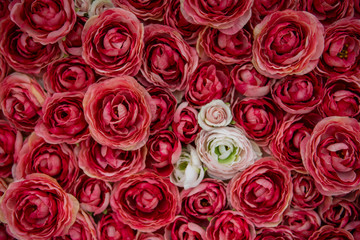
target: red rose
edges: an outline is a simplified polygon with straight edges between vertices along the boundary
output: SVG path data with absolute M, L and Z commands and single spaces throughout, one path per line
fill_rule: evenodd
M 234 176 L 229 183 L 227 189 L 228 197 L 233 208 L 234 208 L 253 222 L 256 227 L 276 227 L 282 220 L 283 214 L 290 204 L 293 193 L 290 172 L 285 166 L 270 157 L 257 160 L 253 165 Z
M 171 184 L 169 180 L 161 177 L 152 172 L 143 171 L 122 179 L 116 183 L 112 192 L 110 202 L 111 207 L 117 215 L 134 229 L 145 232 L 152 232 L 172 222 L 180 209 L 180 199 L 178 190 L 175 185 Z
M 0 21 L 8 17 L 10 13 L 9 8 L 8 8 L 11 2 L 10 0 L 4 0 L 0 2 Z
M 85 118 L 89 125 L 89 129 L 92 137 L 101 144 L 110 147 L 125 150 L 133 150 L 141 148 L 146 142 L 149 136 L 153 109 L 151 103 L 151 98 L 149 94 L 133 77 L 126 76 L 108 79 L 91 85 L 88 89 L 84 97 L 83 103 Z
M 85 25 L 82 33 L 83 51 L 82 56 L 87 64 L 88 64 L 95 69 L 97 73 L 107 76 L 111 76 L 128 75 L 132 76 L 136 75 L 140 67 L 143 48 L 143 43 L 144 29 L 142 23 L 137 19 L 135 15 L 130 12 L 120 8 L 113 8 L 107 10 L 100 15 L 95 15 L 88 20 Z
M 265 240 L 269 239 L 284 240 L 303 240 L 303 239 L 293 234 L 293 232 L 288 228 L 284 226 L 280 226 L 278 227 L 264 228 L 262 229 L 258 232 L 256 237 L 255 240 Z
M 189 240 L 201 240 L 205 239 L 205 230 L 200 226 L 196 224 L 191 222 L 185 217 L 181 216 L 177 216 L 174 221 L 170 224 L 166 226 L 164 237 L 165 235 L 165 240 L 180 239 Z
M 77 200 L 71 195 L 66 193 L 54 179 L 44 174 L 35 173 L 28 175 L 24 178 L 10 184 L 7 190 L 1 199 L 0 206 L 1 212 L 0 217 L 2 222 L 8 223 L 8 229 L 17 239 L 32 240 L 36 240 L 51 239 L 52 237 L 61 236 L 68 233 L 70 227 L 74 224 L 79 207 Z
M 82 17 L 78 16 L 77 15 L 75 24 L 71 31 L 67 34 L 65 38 L 58 42 L 59 44 L 60 49 L 65 53 L 69 55 L 80 56 L 82 56 L 82 40 L 81 38 L 83 29 L 87 19 L 86 17 Z
M 187 102 L 182 102 L 177 108 L 175 113 L 174 115 L 174 119 L 171 126 L 174 132 L 180 140 L 182 142 L 186 144 L 193 142 L 200 131 L 201 130 L 198 124 L 198 114 L 197 110 L 190 106 L 189 107 Z
M 347 225 L 346 225 L 344 229 L 348 231 L 353 235 L 354 239 L 360 239 L 360 222 L 359 220 L 357 221 L 351 222 Z
M 308 240 L 355 240 L 351 233 L 343 229 L 339 228 L 335 228 L 331 226 L 327 225 L 325 225 L 318 230 L 312 234 Z
M 116 217 L 116 215 L 113 211 L 102 216 L 100 220 L 97 225 L 97 232 L 98 240 L 104 240 L 125 239 L 135 239 L 135 237 L 136 231 L 134 230 L 129 226 Z
M 136 238 L 136 240 L 164 240 L 164 236 L 158 233 L 150 233 L 138 232 Z
M 0 223 L 0 239 L 3 240 L 17 240 L 11 236 L 7 230 L 6 224 Z

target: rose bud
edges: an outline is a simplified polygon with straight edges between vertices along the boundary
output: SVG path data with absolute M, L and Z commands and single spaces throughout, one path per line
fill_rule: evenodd
M 0 102 L 2 111 L 4 115 L 18 130 L 28 132 L 32 132 L 40 117 L 40 113 L 43 104 L 45 100 L 46 96 L 45 92 L 36 80 L 29 76 L 21 73 L 13 73 L 5 78 L 0 84 Z
M 223 211 L 214 217 L 210 222 L 206 230 L 206 239 L 210 240 L 233 239 L 243 239 L 254 240 L 256 235 L 255 228 L 252 222 L 248 220 L 248 219 L 237 212 L 228 210 L 229 211 Z
M 185 189 L 193 188 L 200 184 L 204 177 L 205 173 L 198 155 L 195 148 L 191 145 L 187 145 L 187 147 L 182 149 L 180 157 L 174 165 L 173 173 L 170 176 L 170 182 L 179 187 L 183 187 Z
M 177 30 L 169 26 L 157 24 L 150 24 L 145 27 L 145 35 L 144 39 L 145 45 L 144 55 L 142 57 L 142 66 L 140 70 L 144 79 L 141 80 L 144 85 L 149 86 L 157 86 L 169 89 L 171 91 L 179 90 L 180 91 L 184 90 L 188 84 L 191 75 L 195 70 L 198 64 L 198 57 L 195 49 L 188 45 Z
M 158 233 L 150 233 L 138 232 L 136 236 L 136 240 L 164 240 L 164 236 Z
M 182 204 L 181 213 L 182 215 L 186 216 L 189 220 L 206 226 L 208 222 L 208 219 L 214 217 L 226 209 L 228 205 L 227 203 L 226 188 L 224 182 L 214 179 L 206 178 L 196 187 L 191 189 L 183 190 L 180 195 Z
M 34 173 L 26 176 L 22 179 L 11 183 L 3 196 L 0 200 L 0 206 L 1 212 L 0 217 L 1 221 L 7 223 L 9 232 L 17 239 L 32 240 L 36 240 L 51 239 L 52 237 L 61 236 L 68 233 L 70 227 L 74 224 L 79 207 L 78 201 L 71 195 L 65 192 L 59 185 L 56 180 L 44 174 Z
M 301 76 L 288 76 L 276 81 L 274 81 L 271 87 L 271 94 L 275 103 L 284 111 L 293 114 L 302 114 L 309 113 L 315 109 L 321 102 L 323 96 L 324 90 L 322 85 L 321 78 L 312 72 L 308 74 Z
M 225 65 L 239 64 L 243 64 L 252 60 L 252 35 L 246 30 L 244 28 L 236 33 L 232 34 L 226 34 L 221 32 L 221 30 L 208 27 L 199 33 L 196 47 L 199 54 L 202 58 L 209 57 L 213 60 Z
M 78 158 L 79 167 L 83 170 L 85 174 L 92 178 L 100 179 L 106 181 L 114 182 L 118 181 L 122 178 L 133 174 L 144 169 L 145 167 L 145 160 L 147 151 L 146 147 L 139 149 L 131 151 L 126 151 L 118 149 L 111 148 L 100 144 L 95 141 L 91 138 L 88 139 L 80 143 L 79 147 L 76 150 Z
M 252 97 L 258 97 L 267 95 L 270 91 L 270 83 L 271 83 L 270 79 L 264 76 L 257 72 L 252 63 L 249 62 L 242 65 L 235 65 L 230 74 L 232 82 L 235 87 L 236 91 L 245 96 Z
M 335 228 L 332 226 L 326 225 L 324 226 L 323 226 L 318 230 L 313 233 L 308 239 L 309 240 L 355 240 L 351 233 L 347 231 L 344 229 L 339 228 Z
M 77 214 L 75 222 L 70 228 L 67 234 L 60 237 L 55 237 L 51 240 L 98 240 L 96 232 L 96 225 L 92 217 L 82 210 L 80 210 Z
M 199 25 L 190 23 L 186 20 L 180 10 L 180 0 L 169 0 L 169 6 L 166 10 L 164 17 L 164 22 L 165 24 L 178 30 L 186 41 L 190 44 L 195 44 L 197 40 L 199 33 L 204 27 L 204 26 Z
M 0 54 L 0 84 L 2 81 L 7 75 L 9 71 L 9 67 L 4 57 Z
M 152 20 L 161 21 L 163 18 L 165 11 L 168 6 L 168 4 L 169 0 L 134 0 L 130 1 L 126 0 L 112 0 L 116 7 L 119 7 L 127 10 L 131 12 L 137 16 L 138 18 L 144 21 L 148 20 Z
M 284 213 L 283 222 L 279 225 L 286 226 L 291 230 L 291 232 L 295 235 L 304 239 L 308 239 L 308 237 L 313 234 L 312 233 L 320 228 L 321 224 L 321 220 L 319 216 L 315 211 L 311 210 L 296 210 L 292 209 Z
M 151 101 L 151 97 L 148 93 L 134 78 L 127 76 L 122 76 L 109 79 L 90 85 L 84 97 L 83 103 L 85 118 L 89 125 L 89 129 L 92 137 L 99 143 L 103 145 L 128 151 L 138 149 L 145 145 L 150 133 L 150 123 L 151 125 L 153 107 Z
M 191 222 L 185 217 L 181 216 L 177 216 L 174 221 L 170 224 L 166 226 L 164 237 L 165 235 L 165 240 L 180 239 L 188 240 L 201 240 L 205 239 L 205 230 L 200 226 L 196 224 Z
M 53 62 L 47 66 L 47 71 L 43 74 L 44 86 L 48 93 L 63 92 L 73 92 L 80 91 L 85 92 L 90 85 L 96 81 L 95 74 L 91 67 L 87 65 L 81 57 L 77 57 L 73 57 L 63 58 Z
M 298 173 L 295 173 L 293 177 L 292 176 L 293 190 L 293 196 L 291 204 L 292 207 L 299 209 L 314 209 L 321 205 L 325 198 L 322 194 L 320 194 L 315 185 L 315 183 L 313 179 L 310 175 L 306 175 Z
M 318 111 L 325 117 L 330 116 L 346 116 L 355 118 L 360 119 L 360 109 L 359 105 L 360 101 L 360 84 L 359 79 L 354 76 L 349 76 L 343 75 L 329 78 L 326 83 L 325 88 L 325 93 L 322 102 L 318 107 Z
M 59 144 L 53 145 L 48 143 L 42 138 L 33 133 L 25 140 L 25 141 L 19 153 L 16 163 L 13 168 L 14 179 L 21 179 L 32 173 L 44 173 L 56 179 L 61 187 L 66 191 L 69 191 L 72 187 L 79 174 L 79 169 L 77 160 L 73 151 L 72 147 L 66 144 Z
M 0 178 L 6 178 L 11 176 L 11 171 L 14 161 L 17 157 L 22 146 L 23 142 L 23 138 L 21 133 L 15 128 L 11 126 L 8 122 L 4 120 L 0 120 L 0 174 Z
M 278 79 L 288 75 L 303 75 L 308 73 L 315 68 L 324 49 L 324 28 L 317 18 L 313 15 L 307 12 L 301 11 L 286 10 L 275 12 L 266 16 L 260 24 L 256 25 L 254 30 L 253 59 L 252 61 L 257 71 L 265 76 Z
M 352 118 L 344 117 L 328 117 L 316 124 L 311 135 L 302 141 L 301 154 L 305 168 L 314 179 L 316 186 L 321 194 L 328 196 L 334 196 L 348 193 L 352 191 L 360 188 L 360 163 L 357 159 L 359 154 L 360 144 L 360 135 L 359 137 L 360 126 L 359 122 Z
M 353 235 L 354 239 L 360 239 L 360 221 L 358 220 L 359 221 L 354 221 L 349 223 L 349 224 L 344 227 L 344 229 L 348 231 Z
M 301 144 L 305 137 L 310 136 L 312 130 L 316 124 L 318 122 L 322 119 L 320 115 L 313 113 L 305 115 L 292 115 L 288 114 L 284 117 L 283 121 L 280 125 L 278 130 L 269 145 L 269 149 L 270 149 L 274 157 L 278 159 L 282 163 L 290 169 L 302 173 L 306 173 L 302 160 L 300 152 L 300 148 Z
M 147 232 L 153 232 L 170 223 L 174 220 L 176 215 L 180 209 L 180 199 L 177 187 L 170 183 L 168 179 L 159 176 L 152 172 L 146 171 L 142 171 L 122 179 L 114 185 L 114 189 L 111 195 L 110 204 L 113 211 L 131 227 L 140 231 Z
M 194 141 L 197 135 L 201 129 L 200 128 L 198 124 L 198 114 L 197 110 L 190 106 L 188 106 L 188 102 L 182 102 L 177 108 L 174 114 L 174 119 L 172 123 L 172 129 L 182 143 L 187 144 L 188 144 Z
M 194 24 L 209 26 L 218 29 L 226 34 L 234 34 L 244 27 L 249 20 L 251 16 L 251 8 L 253 4 L 253 0 L 239 1 L 233 1 L 227 0 L 219 4 L 215 2 L 210 1 L 210 2 L 202 0 L 181 0 L 181 11 L 186 20 Z
M 96 15 L 90 18 L 85 25 L 82 34 L 83 52 L 82 56 L 87 64 L 94 68 L 97 73 L 102 75 L 109 76 L 129 75 L 133 76 L 138 73 L 141 63 L 141 59 L 144 45 L 143 42 L 144 31 L 143 24 L 137 19 L 135 15 L 130 12 L 120 8 L 114 8 L 105 10 L 100 16 Z
M 151 136 L 150 137 L 147 143 L 148 155 L 147 153 L 146 164 L 147 168 L 155 171 L 159 175 L 165 177 L 169 176 L 173 170 L 173 165 L 179 159 L 181 152 L 181 142 L 177 137 L 175 133 L 168 130 L 163 130 Z
M 233 119 L 236 126 L 244 130 L 245 134 L 251 139 L 255 141 L 261 146 L 267 146 L 269 142 L 273 139 L 276 133 L 277 133 L 283 117 L 283 113 L 275 104 L 270 98 L 265 97 L 260 99 L 253 98 L 237 99 L 232 106 Z
M 73 194 L 78 200 L 82 209 L 88 212 L 91 212 L 95 214 L 99 214 L 106 210 L 109 204 L 111 192 L 112 188 L 110 184 L 100 179 L 92 178 L 88 177 L 87 175 L 83 174 L 77 179 L 72 191 Z
M 89 134 L 88 125 L 85 119 L 82 103 L 84 94 L 80 92 L 65 92 L 61 93 L 56 93 L 46 99 L 43 105 L 42 115 L 35 128 L 35 133 L 46 140 L 46 142 L 53 144 L 58 144 L 62 143 L 75 144 L 88 138 Z
M 209 103 L 201 107 L 201 109 L 198 115 L 198 123 L 200 127 L 204 130 L 209 131 L 216 128 L 223 127 L 224 127 L 230 124 L 232 120 L 232 115 L 230 107 L 221 100 L 214 100 Z
M 198 135 L 195 142 L 197 152 L 202 162 L 208 169 L 207 171 L 210 176 L 217 179 L 226 180 L 232 178 L 236 173 L 244 170 L 248 167 L 252 165 L 257 158 L 261 157 L 261 151 L 258 146 L 247 139 L 243 131 L 237 128 L 231 127 L 222 127 L 207 131 L 202 130 Z
M 154 115 L 153 113 L 150 129 L 150 134 L 155 134 L 159 131 L 168 128 L 174 117 L 175 109 L 176 109 L 177 101 L 175 97 L 168 89 L 159 87 L 151 87 L 147 89 L 152 99 L 152 103 L 156 105 L 156 111 Z
M 73 0 L 55 0 L 50 2 L 46 0 L 39 0 L 35 1 L 31 0 L 20 0 L 12 2 L 9 7 L 11 20 L 15 22 L 21 29 L 23 31 L 27 33 L 36 41 L 44 45 L 49 44 L 53 44 L 60 40 L 69 33 L 75 24 L 76 14 Z
M 257 161 L 251 166 L 244 171 L 234 176 L 229 183 L 227 189 L 228 198 L 233 208 L 234 208 L 253 222 L 256 227 L 276 227 L 282 220 L 283 214 L 290 204 L 293 195 L 290 171 L 283 165 L 274 159 L 267 157 Z
M 359 50 L 360 46 L 360 19 L 352 19 L 347 18 L 336 21 L 332 24 L 326 28 L 325 35 L 325 45 L 323 53 L 321 58 L 317 67 L 317 71 L 326 76 L 345 75 L 349 76 L 354 75 L 359 75 L 360 65 L 358 64 L 360 59 L 360 54 Z
M 81 17 L 77 16 L 75 24 L 71 31 L 62 40 L 58 42 L 59 44 L 60 49 L 65 53 L 69 55 L 78 56 L 82 56 L 82 41 L 81 37 L 84 26 L 87 20 L 87 18 L 85 17 Z
M 97 15 L 98 15 L 102 14 L 105 10 L 109 9 L 114 8 L 114 5 L 112 1 L 110 0 L 94 0 L 96 1 L 92 1 L 90 8 L 88 13 L 90 17 Z
M 117 218 L 115 213 L 113 211 L 102 216 L 100 220 L 97 225 L 97 232 L 98 240 L 104 240 L 125 239 L 135 239 L 136 231 L 134 230 L 128 225 L 124 223 L 118 218 Z
M 83 17 L 81 16 L 87 16 L 91 3 L 92 0 L 74 0 L 74 5 L 77 16 Z
M 294 234 L 290 229 L 284 226 L 279 226 L 277 227 L 263 228 L 258 232 L 256 237 L 255 240 L 265 240 L 269 239 L 284 240 L 303 240 L 303 238 L 301 238 L 295 235 Z
M 17 71 L 24 73 L 31 74 L 40 74 L 41 70 L 45 67 L 51 62 L 60 58 L 62 54 L 58 44 L 51 44 L 43 45 L 37 42 L 26 33 L 21 31 L 17 25 L 8 18 L 0 22 L 0 36 L 2 36 L 0 39 L 0 53 L 5 59 L 10 67 Z
M 344 200 L 337 198 L 327 197 L 323 203 L 319 207 L 318 211 L 321 218 L 323 222 L 329 225 L 336 227 L 343 228 L 349 223 L 358 220 L 360 214 L 358 210 L 358 206 L 355 205 L 355 203 Z

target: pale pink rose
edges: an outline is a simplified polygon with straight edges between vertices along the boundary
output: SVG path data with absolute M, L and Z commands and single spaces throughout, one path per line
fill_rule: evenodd
M 224 127 L 230 124 L 232 119 L 232 115 L 231 110 L 228 104 L 226 104 L 221 100 L 214 100 L 209 103 L 201 107 L 201 109 L 198 115 L 198 121 L 199 125 L 202 129 L 207 131 L 220 127 Z
M 91 17 L 93 16 L 102 14 L 105 10 L 112 8 L 114 8 L 114 6 L 111 0 L 96 0 L 92 1 L 92 2 L 88 12 L 89 16 Z
M 87 16 L 89 10 L 91 5 L 92 0 L 74 0 L 74 7 L 77 15 L 80 16 Z
M 182 239 L 187 240 L 201 240 L 205 239 L 205 230 L 200 226 L 188 220 L 186 217 L 182 216 L 177 216 L 173 222 L 166 226 L 164 237 L 165 235 L 165 240 Z

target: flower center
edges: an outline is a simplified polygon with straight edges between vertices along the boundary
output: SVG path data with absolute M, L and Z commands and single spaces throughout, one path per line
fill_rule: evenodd
M 343 48 L 337 55 L 339 58 L 343 59 L 343 58 L 347 59 L 348 55 L 348 50 L 349 44 L 345 44 Z

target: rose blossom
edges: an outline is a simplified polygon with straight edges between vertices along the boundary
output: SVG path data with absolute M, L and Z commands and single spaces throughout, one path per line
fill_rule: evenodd
M 43 0 L 18 0 L 12 2 L 9 7 L 11 20 L 15 22 L 21 29 L 23 31 L 27 33 L 36 41 L 44 45 L 56 43 L 57 41 L 61 39 L 69 33 L 74 25 L 76 19 L 76 15 L 73 0 L 55 0 L 51 1 Z
M 286 240 L 303 240 L 303 239 L 297 236 L 288 228 L 284 226 L 279 226 L 277 227 L 263 228 L 258 232 L 256 237 L 255 240 L 265 240 L 269 239 Z
M 198 64 L 198 57 L 196 53 L 196 50 L 188 45 L 177 30 L 169 26 L 157 24 L 150 24 L 145 27 L 145 35 L 144 39 L 145 45 L 144 55 L 142 57 L 142 66 L 140 70 L 144 79 L 142 81 L 145 86 L 158 86 L 166 88 L 172 91 L 178 90 L 181 91 L 187 86 L 191 75 L 195 70 Z
M 96 81 L 95 74 L 91 67 L 87 65 L 81 57 L 71 57 L 63 58 L 53 62 L 47 66 L 47 69 L 43 76 L 44 86 L 48 93 L 65 92 L 86 91 L 89 85 L 90 85 Z
M 177 136 L 178 136 L 179 140 L 185 144 L 189 144 L 189 143 L 193 142 L 200 130 L 201 130 L 198 124 L 198 114 L 197 110 L 190 106 L 188 106 L 188 102 L 182 102 L 177 108 L 174 114 L 174 119 L 172 123 L 172 129 Z
M 206 131 L 202 130 L 197 137 L 195 142 L 196 144 L 196 149 L 201 160 L 208 169 L 207 172 L 211 177 L 223 180 L 232 178 L 236 173 L 244 170 L 248 167 L 253 164 L 256 159 L 261 156 L 261 151 L 258 146 L 247 139 L 243 131 L 233 127 L 222 127 Z
M 251 62 L 249 62 L 242 65 L 235 65 L 230 74 L 233 84 L 236 90 L 241 94 L 250 97 L 257 97 L 264 96 L 268 94 L 270 90 L 270 83 L 271 83 L 270 79 L 258 73 Z
M 190 82 L 186 89 L 185 94 L 185 99 L 192 105 L 197 106 L 201 106 L 206 104 L 210 102 L 215 99 L 220 99 L 224 98 L 228 96 L 232 87 L 232 83 L 230 79 L 230 75 L 229 71 L 227 67 L 223 65 L 213 61 L 207 61 L 200 64 L 194 73 L 191 77 Z
M 3 196 L 0 200 L 0 205 L 1 213 L 0 215 L 1 221 L 8 224 L 8 229 L 15 238 L 27 240 L 34 240 L 51 239 L 52 237 L 61 236 L 68 233 L 69 229 L 75 221 L 76 216 L 79 209 L 79 202 L 71 195 L 66 193 L 54 179 L 44 174 L 34 173 L 26 176 L 22 179 L 11 183 Z
M 114 182 L 118 181 L 122 178 L 133 174 L 144 169 L 145 167 L 145 161 L 147 150 L 145 146 L 139 149 L 131 151 L 126 151 L 118 149 L 111 148 L 100 144 L 95 141 L 91 138 L 88 139 L 80 143 L 79 147 L 76 150 L 78 158 L 79 167 L 85 172 L 85 174 L 92 178 L 97 178 L 105 181 L 109 181 Z
M 359 122 L 352 118 L 344 117 L 329 117 L 320 121 L 315 127 L 311 135 L 304 140 L 301 147 L 301 154 L 305 168 L 314 179 L 319 192 L 328 196 L 345 194 L 360 188 L 360 164 L 358 160 L 360 144 L 360 135 L 359 137 L 360 126 Z
M 193 188 L 182 191 L 180 195 L 182 204 L 181 213 L 192 221 L 202 224 L 208 224 L 208 219 L 217 215 L 226 209 L 228 205 L 227 203 L 226 188 L 224 182 L 214 179 L 206 178 L 197 186 Z
M 124 150 L 133 150 L 141 148 L 146 142 L 150 133 L 150 127 L 152 115 L 152 111 L 151 98 L 147 91 L 133 78 L 128 76 L 122 76 L 109 79 L 90 85 L 84 97 L 83 103 L 85 118 L 89 125 L 89 129 L 92 137 L 98 142 L 103 145 L 114 148 L 118 148 Z
M 114 7 L 114 6 L 111 0 L 96 0 L 92 2 L 90 7 L 89 12 L 88 11 L 90 17 L 101 14 L 106 10 Z
M 7 75 L 9 71 L 9 67 L 4 57 L 0 54 L 0 84 L 2 81 Z
M 312 234 L 308 240 L 355 240 L 351 233 L 343 229 L 339 228 L 335 228 L 332 226 L 326 225 L 324 226 L 323 226 L 318 230 Z
M 194 223 L 189 221 L 186 217 L 181 216 L 177 216 L 174 221 L 170 224 L 166 226 L 164 237 L 165 235 L 165 240 L 180 239 L 189 240 L 201 240 L 205 239 L 205 230 L 200 226 Z
M 38 121 L 40 117 L 40 113 L 41 109 L 46 97 L 46 95 L 42 88 L 36 80 L 29 76 L 21 73 L 14 73 L 7 76 L 0 84 L 0 102 L 2 111 L 6 118 L 19 130 L 27 132 L 31 132 L 34 128 Z
M 79 16 L 86 16 L 88 13 L 92 0 L 74 0 L 74 5 L 76 13 Z
M 82 41 L 81 37 L 84 26 L 88 18 L 84 17 L 77 16 L 75 24 L 71 31 L 67 34 L 67 36 L 57 43 L 59 43 L 59 45 L 60 49 L 65 53 L 69 55 L 78 56 L 82 56 Z
M 112 188 L 110 184 L 100 179 L 92 178 L 88 177 L 87 175 L 83 174 L 77 179 L 72 191 L 73 194 L 78 200 L 82 209 L 88 212 L 92 212 L 96 215 L 101 213 L 108 207 L 110 200 L 110 196 Z
M 23 142 L 23 138 L 21 133 L 15 128 L 11 126 L 8 122 L 4 120 L 0 120 L 0 179 L 12 176 L 11 175 L 11 169 L 14 162 L 22 146 Z
M 254 240 L 256 235 L 255 228 L 252 222 L 248 219 L 237 212 L 228 210 L 229 211 L 223 211 L 214 217 L 210 222 L 206 230 L 206 238 L 209 240 L 232 239 L 243 239 Z
M 146 171 L 142 171 L 122 179 L 114 185 L 114 188 L 111 195 L 110 204 L 113 211 L 130 226 L 134 229 L 145 232 L 152 232 L 172 222 L 180 209 L 180 199 L 177 187 L 171 184 L 169 180 L 161 177 L 152 172 Z
M 238 99 L 233 103 L 232 108 L 233 119 L 236 126 L 244 130 L 246 135 L 251 139 L 257 142 L 261 146 L 266 146 L 272 139 L 278 131 L 280 125 L 283 117 L 283 113 L 275 104 L 272 99 L 265 97 L 263 98 L 246 98 L 242 100 Z
M 165 177 L 169 176 L 173 170 L 173 165 L 179 159 L 181 152 L 181 143 L 180 141 L 174 132 L 167 130 L 163 130 L 157 133 L 156 133 L 150 137 L 147 143 L 148 152 L 146 160 L 146 164 L 148 169 L 152 169 L 159 175 Z
M 113 8 L 105 10 L 100 16 L 96 15 L 90 18 L 85 25 L 82 34 L 83 52 L 82 56 L 87 64 L 88 64 L 95 69 L 97 73 L 107 76 L 129 75 L 133 76 L 136 75 L 139 70 L 141 63 L 141 58 L 144 44 L 143 43 L 144 29 L 142 23 L 137 19 L 135 15 L 130 12 L 120 8 Z
M 74 144 L 86 139 L 89 135 L 88 125 L 85 119 L 82 104 L 84 94 L 80 92 L 65 92 L 61 93 L 55 93 L 46 99 L 43 105 L 42 111 L 42 115 L 35 128 L 36 134 L 45 139 L 46 142 L 53 144 L 65 143 Z
M 43 45 L 37 42 L 26 33 L 20 30 L 17 25 L 8 18 L 0 22 L 0 36 L 2 36 L 0 39 L 0 53 L 5 59 L 10 67 L 17 71 L 24 73 L 33 74 L 40 74 L 41 70 L 45 67 L 51 62 L 60 58 L 62 54 L 58 44 L 51 44 Z
M 277 79 L 289 75 L 302 75 L 308 73 L 314 69 L 318 62 L 324 48 L 324 28 L 317 18 L 313 15 L 307 12 L 288 10 L 275 12 L 266 16 L 262 22 L 255 27 L 254 32 L 253 55 L 253 63 L 258 72 L 268 77 Z
M 159 87 L 151 87 L 147 89 L 152 99 L 152 103 L 156 105 L 156 112 L 152 115 L 152 119 L 150 129 L 150 134 L 154 134 L 162 130 L 167 128 L 173 120 L 176 107 L 177 101 L 175 97 L 168 89 Z
M 251 61 L 252 55 L 252 35 L 247 30 L 243 29 L 234 34 L 226 34 L 221 32 L 221 30 L 208 27 L 199 33 L 196 47 L 199 54 L 201 57 L 207 56 L 216 61 L 222 64 L 227 65 L 238 64 L 242 64 L 246 62 Z
M 158 233 L 150 233 L 138 232 L 136 236 L 136 240 L 164 240 L 164 236 Z
M 198 115 L 198 122 L 200 127 L 204 130 L 209 131 L 215 128 L 222 127 L 224 127 L 230 124 L 232 119 L 232 115 L 230 107 L 221 100 L 214 100 L 209 103 L 203 106 L 202 107 Z
M 13 168 L 13 174 L 15 179 L 21 179 L 32 173 L 44 173 L 56 179 L 61 187 L 68 191 L 73 185 L 79 174 L 79 170 L 77 160 L 71 146 L 64 144 L 60 144 L 52 145 L 44 141 L 44 139 L 38 136 L 33 132 L 25 141 L 19 153 L 16 163 Z
M 125 239 L 135 239 L 135 236 L 136 232 L 131 227 L 124 223 L 118 218 L 117 218 L 115 213 L 113 211 L 102 216 L 100 220 L 97 225 L 97 232 L 98 240 L 104 240 Z
M 210 26 L 210 27 L 218 29 L 226 34 L 233 34 L 237 32 L 242 29 L 249 20 L 251 16 L 251 8 L 253 4 L 253 0 L 239 1 L 228 0 L 220 2 L 207 1 L 201 0 L 180 0 L 181 6 L 181 11 L 186 20 L 194 24 Z
M 309 175 L 302 174 L 298 173 L 295 173 L 292 178 L 293 188 L 293 196 L 291 204 L 292 207 L 299 209 L 314 209 L 321 205 L 325 198 L 322 194 L 320 194 L 315 185 L 314 179 Z
M 195 148 L 189 144 L 186 148 L 183 148 L 180 157 L 176 162 L 172 173 L 170 176 L 170 182 L 179 187 L 184 187 L 184 189 L 187 189 L 195 187 L 200 184 L 204 177 L 205 173 L 198 155 Z
M 256 161 L 252 166 L 234 176 L 229 183 L 227 189 L 228 198 L 233 208 L 234 208 L 253 222 L 256 227 L 276 227 L 282 220 L 283 214 L 290 204 L 293 193 L 290 172 L 284 165 L 269 157 Z
M 165 11 L 168 6 L 168 4 L 169 0 L 129 0 L 131 1 L 125 0 L 112 0 L 115 6 L 125 9 L 133 13 L 140 19 L 144 21 L 149 20 L 154 20 L 161 21 L 163 18 Z

